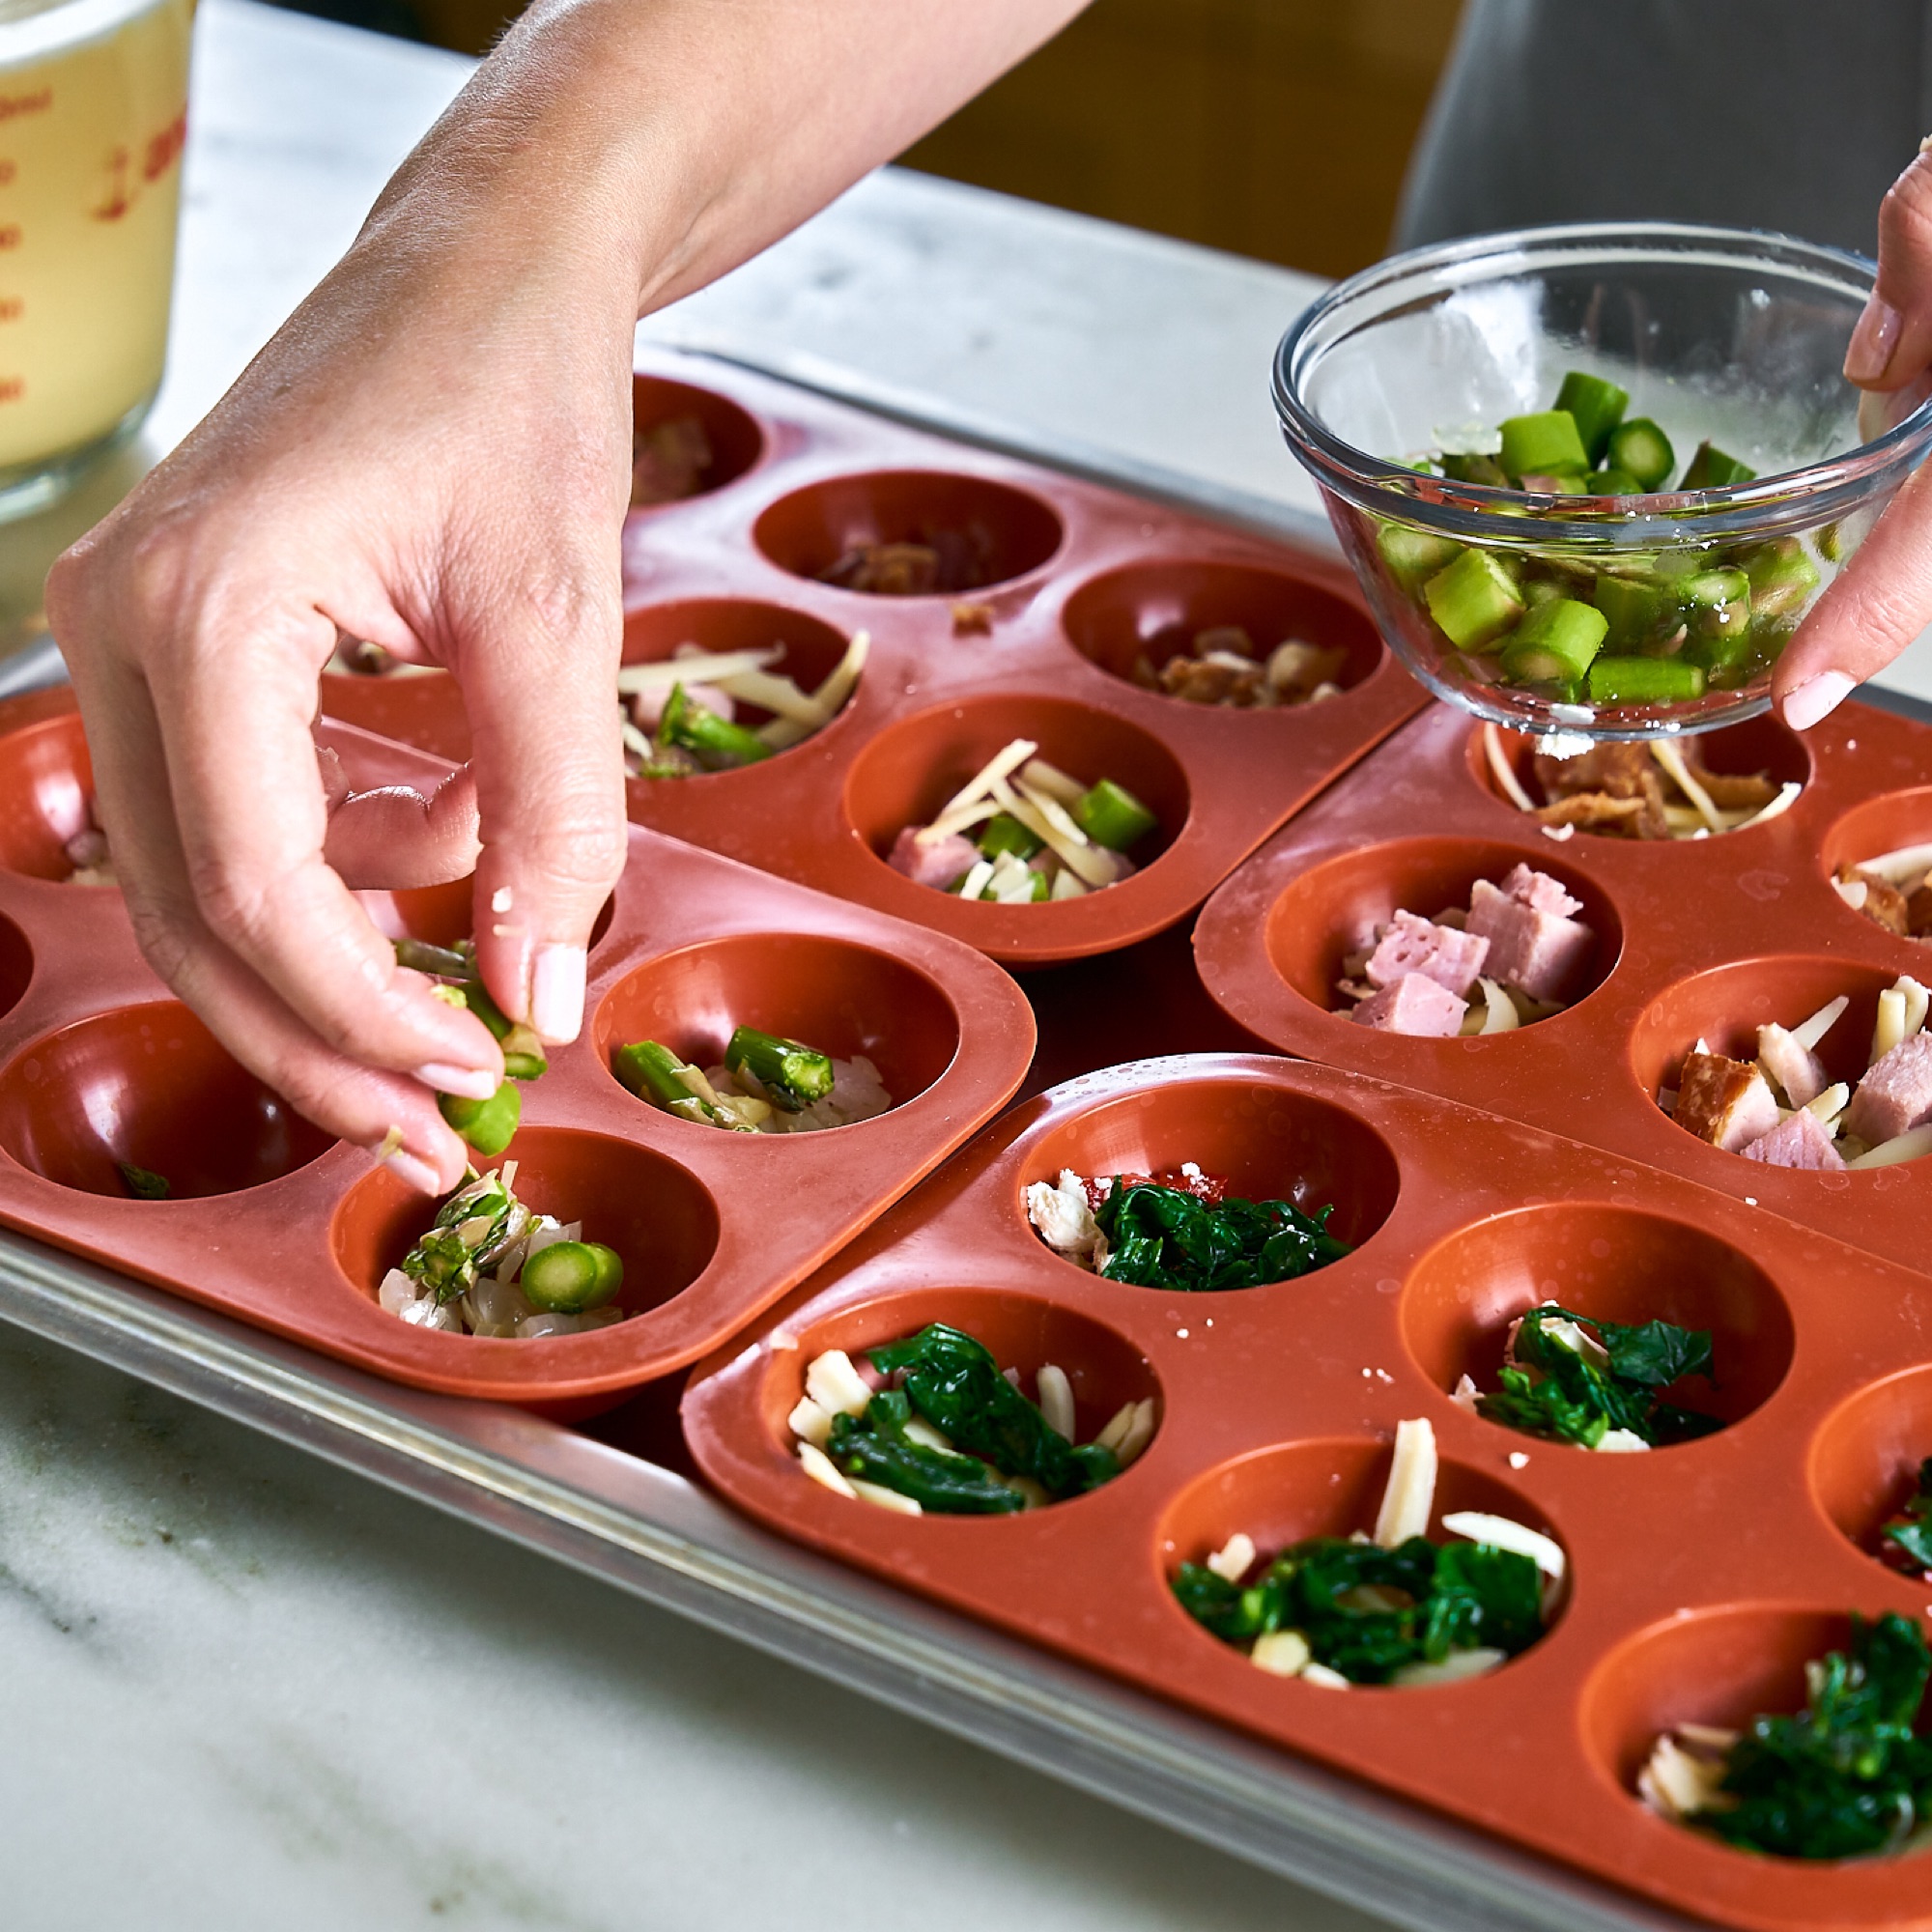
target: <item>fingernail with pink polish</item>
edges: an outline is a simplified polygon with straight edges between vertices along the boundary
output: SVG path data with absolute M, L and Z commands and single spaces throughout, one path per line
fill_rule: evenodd
M 406 1184 L 426 1195 L 435 1196 L 442 1191 L 438 1174 L 434 1167 L 400 1147 L 390 1149 L 379 1148 L 372 1151 Z
M 575 1039 L 582 1026 L 586 978 L 586 952 L 582 946 L 551 945 L 539 949 L 534 958 L 529 1023 L 544 1039 L 556 1044 Z
M 487 1071 L 438 1063 L 426 1063 L 415 1068 L 414 1077 L 432 1090 L 476 1100 L 487 1100 L 495 1094 L 499 1084 L 497 1078 Z
M 1796 687 L 1782 701 L 1782 719 L 1791 729 L 1802 731 L 1809 729 L 1831 714 L 1855 687 L 1855 680 L 1836 669 L 1821 672 Z
M 1850 340 L 1844 365 L 1846 379 L 1859 384 L 1874 383 L 1883 377 L 1889 363 L 1903 325 L 1900 311 L 1875 294 L 1868 300 Z

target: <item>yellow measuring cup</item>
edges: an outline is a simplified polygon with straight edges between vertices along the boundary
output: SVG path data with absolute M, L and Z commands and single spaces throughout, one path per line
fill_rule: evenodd
M 159 385 L 165 355 L 185 136 L 192 0 L 0 0 L 0 518 L 25 514 L 52 500 L 100 452 L 134 432 Z

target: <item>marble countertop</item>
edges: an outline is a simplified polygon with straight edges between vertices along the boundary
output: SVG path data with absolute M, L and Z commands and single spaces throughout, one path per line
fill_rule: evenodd
M 0 1919 L 14 1932 L 225 1932 L 230 1928 L 775 1928 L 943 1898 L 948 1923 L 1065 1932 L 1370 1932 L 1371 1920 L 1137 1820 L 59 1349 L 0 1330 Z M 1308 500 L 1266 414 L 1266 354 L 1310 280 L 920 178 L 886 174 L 866 184 L 797 237 L 646 331 L 760 358 L 800 354 L 962 411 L 1290 504 Z M 231 0 L 203 0 L 175 338 L 165 391 L 139 447 L 59 511 L 0 535 L 0 622 L 30 633 L 45 561 L 200 415 L 348 240 L 382 180 L 464 79 L 460 60 Z

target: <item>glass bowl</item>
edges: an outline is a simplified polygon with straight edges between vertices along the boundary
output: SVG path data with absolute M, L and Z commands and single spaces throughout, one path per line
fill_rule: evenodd
M 1660 223 L 1557 226 L 1468 240 L 1400 254 L 1338 285 L 1295 321 L 1277 351 L 1272 390 L 1287 442 L 1315 479 L 1385 639 L 1435 694 L 1498 724 L 1577 741 L 1641 738 L 1726 726 L 1768 709 L 1771 672 L 1783 644 L 1932 442 L 1932 401 L 1867 444 L 1859 442 L 1859 392 L 1840 373 L 1849 338 L 1873 284 L 1874 265 L 1853 255 L 1763 233 Z M 1652 418 L 1674 445 L 1674 476 L 1706 439 L 1758 473 L 1731 486 L 1605 497 L 1492 486 L 1437 474 L 1442 454 L 1492 449 L 1504 419 L 1550 410 L 1566 373 L 1577 369 L 1629 391 L 1627 418 Z M 1527 613 L 1560 597 L 1596 607 L 1610 624 L 1582 668 L 1594 618 L 1573 622 L 1561 652 L 1514 637 Z M 1435 620 L 1447 615 L 1463 647 Z

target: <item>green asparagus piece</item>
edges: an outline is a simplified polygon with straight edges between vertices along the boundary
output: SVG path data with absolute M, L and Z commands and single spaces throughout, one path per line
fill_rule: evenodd
M 1586 677 L 1589 701 L 1596 704 L 1660 704 L 1693 699 L 1704 695 L 1707 679 L 1703 668 L 1681 658 L 1656 657 L 1599 657 L 1592 661 Z
M 1618 469 L 1605 469 L 1593 472 L 1587 479 L 1587 493 L 1594 496 L 1610 497 L 1625 497 L 1644 494 L 1642 487 L 1631 472 Z
M 1606 640 L 1613 651 L 1633 651 L 1662 634 L 1668 619 L 1674 629 L 1677 612 L 1675 602 L 1658 586 L 1600 573 L 1595 582 L 1594 602 L 1606 620 Z
M 579 1314 L 609 1304 L 622 1289 L 624 1263 L 613 1250 L 600 1243 L 565 1240 L 546 1245 L 526 1261 L 517 1282 L 522 1293 L 536 1308 L 553 1313 Z
M 521 1101 L 518 1086 L 507 1079 L 491 1098 L 483 1101 L 439 1092 L 437 1096 L 439 1109 L 447 1123 L 476 1151 L 490 1157 L 502 1152 L 511 1142 L 520 1124 Z
M 1588 457 L 1593 464 L 1602 462 L 1610 436 L 1622 419 L 1630 399 L 1627 391 L 1612 383 L 1580 371 L 1567 372 L 1557 395 L 1555 407 L 1558 412 L 1567 412 L 1572 417 Z
M 1131 793 L 1112 780 L 1102 778 L 1072 808 L 1072 817 L 1092 841 L 1116 852 L 1124 852 L 1156 827 L 1156 816 Z
M 1029 859 L 1041 849 L 1042 841 L 1022 822 L 1009 813 L 1002 812 L 994 815 L 981 832 L 978 843 L 981 856 L 995 860 L 1004 852 L 1009 852 L 1022 861 Z
M 795 1040 L 775 1037 L 742 1025 L 732 1034 L 724 1055 L 724 1065 L 734 1072 L 748 1070 L 774 1104 L 788 1112 L 797 1112 L 831 1094 L 835 1075 L 830 1056 Z
M 1800 612 L 1820 582 L 1820 574 L 1796 537 L 1776 540 L 1747 554 L 1743 565 L 1749 583 L 1750 607 L 1755 616 L 1778 616 Z
M 1500 425 L 1501 446 L 1498 462 L 1508 476 L 1580 474 L 1590 468 L 1589 458 L 1575 418 L 1563 409 L 1510 417 Z
M 1698 446 L 1679 485 L 1680 490 L 1690 491 L 1726 487 L 1749 481 L 1755 477 L 1756 471 L 1715 446 L 1707 440 Z
M 454 1299 L 473 1284 L 479 1273 L 496 1265 L 529 1226 L 529 1216 L 495 1172 L 479 1177 L 472 1170 L 464 1183 L 440 1205 L 430 1231 L 422 1236 L 400 1264 L 406 1276 L 433 1292 L 440 1305 Z
M 464 951 L 442 947 L 406 935 L 393 941 L 394 954 L 399 965 L 439 979 L 461 980 L 470 977 L 474 971 L 473 955 Z
M 1495 455 L 1473 453 L 1451 454 L 1442 456 L 1441 465 L 1445 477 L 1461 482 L 1498 488 L 1509 488 L 1509 478 Z
M 172 1198 L 172 1187 L 166 1177 L 129 1163 L 117 1163 L 117 1171 L 129 1195 L 136 1199 L 151 1201 L 166 1200 Z
M 1504 680 L 1517 684 L 1571 683 L 1582 677 L 1601 647 L 1608 627 L 1604 613 L 1593 606 L 1570 599 L 1559 599 L 1544 604 L 1530 613 L 1506 643 L 1500 661 Z
M 1458 648 L 1466 651 L 1483 651 L 1515 626 L 1525 609 L 1516 582 L 1491 553 L 1471 549 L 1424 584 L 1423 595 L 1435 623 Z
M 407 937 L 393 942 L 398 964 L 453 982 L 436 989 L 441 997 L 473 1012 L 499 1043 L 507 1078 L 527 1081 L 540 1077 L 547 1069 L 547 1051 L 540 1037 L 525 1023 L 510 1021 L 483 985 L 471 942 L 467 941 L 452 949 Z
M 1398 582 L 1410 589 L 1447 566 L 1461 554 L 1461 547 L 1452 540 L 1396 523 L 1382 522 L 1377 533 L 1377 546 L 1380 557 Z
M 1742 637 L 1748 626 L 1751 612 L 1748 579 L 1744 571 L 1720 566 L 1682 580 L 1677 586 L 1692 636 L 1705 639 L 1728 639 Z
M 1835 564 L 1843 561 L 1844 548 L 1840 526 L 1835 522 L 1820 527 L 1815 534 L 1814 541 L 1820 557 L 1826 561 Z
M 692 753 L 723 760 L 729 766 L 740 766 L 771 757 L 772 750 L 756 734 L 691 701 L 682 683 L 673 686 L 660 718 L 657 739 L 661 745 L 674 745 Z
M 1647 418 L 1633 418 L 1621 424 L 1607 437 L 1604 459 L 1605 467 L 1622 470 L 1635 478 L 1642 493 L 1660 490 L 1675 467 L 1675 455 L 1668 439 L 1657 423 Z
M 1519 479 L 1520 488 L 1527 493 L 1552 495 L 1588 495 L 1588 480 L 1581 474 L 1568 473 L 1560 474 L 1529 473 Z
M 734 1126 L 686 1082 L 687 1065 L 666 1046 L 652 1039 L 622 1045 L 613 1056 L 613 1068 L 620 1083 L 639 1096 L 680 1117 L 704 1124 Z

